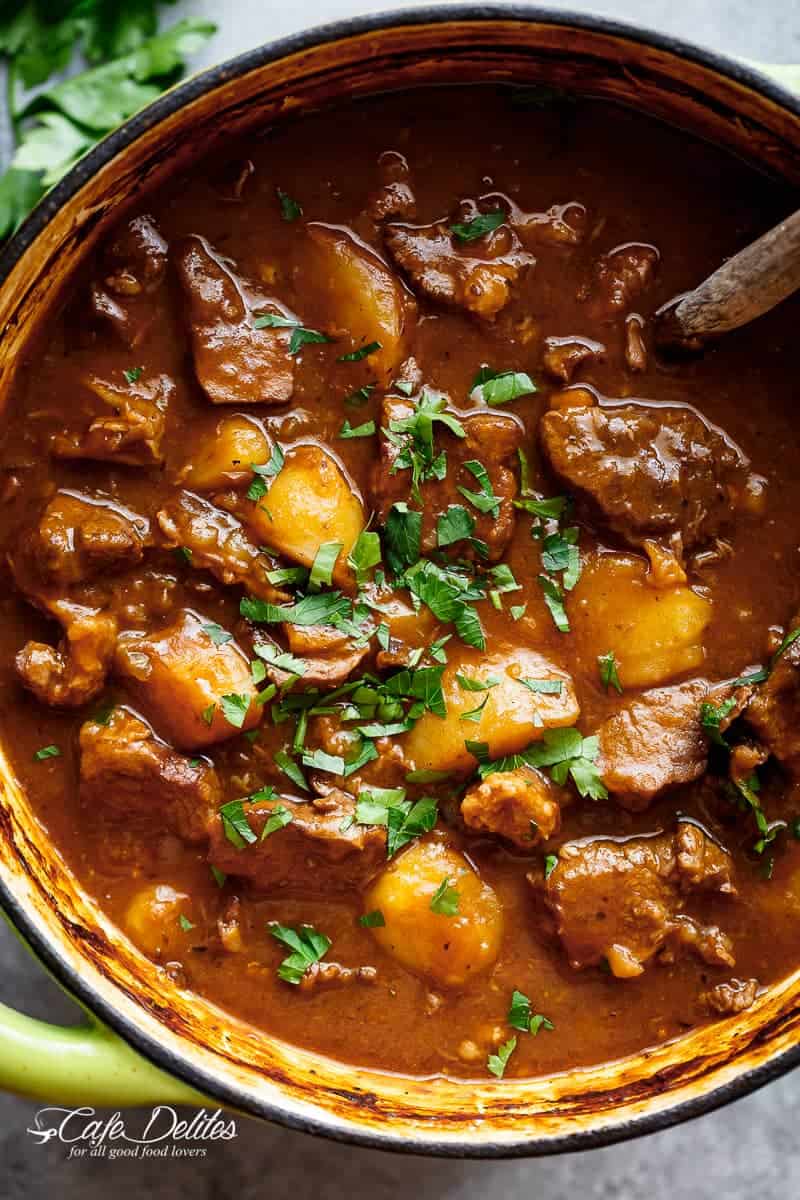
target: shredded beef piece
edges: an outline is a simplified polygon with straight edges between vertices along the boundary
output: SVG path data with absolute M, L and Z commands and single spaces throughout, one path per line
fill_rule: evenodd
M 482 782 L 473 784 L 466 792 L 461 805 L 461 815 L 467 827 L 474 831 L 495 833 L 511 841 L 523 849 L 530 849 L 559 831 L 561 807 L 570 801 L 569 793 L 553 784 L 545 775 L 535 769 L 521 768 L 493 773 Z
M 550 376 L 569 384 L 578 370 L 583 364 L 603 360 L 606 346 L 591 339 L 582 337 L 547 337 L 544 344 L 543 368 Z
M 28 594 L 38 592 L 37 582 L 62 588 L 116 570 L 135 565 L 141 561 L 149 536 L 149 522 L 106 496 L 85 494 L 64 489 L 56 492 L 43 511 L 34 529 L 25 533 L 12 557 L 12 564 L 19 587 Z
M 65 601 L 57 601 L 47 607 L 62 625 L 65 635 L 57 647 L 31 641 L 20 650 L 15 659 L 15 669 L 22 683 L 43 703 L 58 707 L 80 707 L 102 691 L 110 667 L 116 642 L 117 624 L 112 615 Z
M 589 291 L 590 311 L 597 318 L 612 318 L 623 313 L 647 289 L 654 278 L 659 261 L 659 252 L 654 246 L 641 243 L 629 243 L 618 247 L 601 257 L 594 263 Z
M 415 287 L 435 302 L 464 309 L 487 320 L 493 320 L 510 299 L 512 286 L 524 271 L 535 264 L 534 256 L 523 249 L 519 239 L 507 223 L 477 240 L 460 242 L 451 231 L 453 224 L 467 223 L 480 215 L 476 205 L 466 202 L 452 221 L 442 220 L 426 225 L 391 224 L 384 227 L 385 244 L 391 257 Z
M 679 822 L 676 832 L 615 841 L 601 839 L 567 843 L 560 848 L 557 865 L 543 885 L 540 876 L 528 876 L 533 886 L 544 889 L 545 902 L 555 918 L 556 928 L 573 967 L 577 969 L 607 961 L 613 974 L 624 979 L 641 974 L 650 958 L 691 948 L 710 964 L 734 965 L 731 942 L 716 926 L 704 926 L 681 910 L 690 894 L 708 892 L 735 895 L 732 859 L 701 828 L 687 822 Z
M 80 796 L 91 806 L 99 805 L 109 809 L 122 820 L 142 823 L 158 832 L 165 826 L 186 842 L 204 842 L 209 820 L 219 807 L 222 797 L 220 785 L 213 767 L 199 760 L 191 760 L 157 739 L 150 728 L 129 710 L 117 706 L 105 724 L 92 720 L 85 723 L 80 730 Z
M 162 442 L 166 426 L 166 413 L 175 388 L 172 381 L 167 375 L 120 384 L 90 376 L 85 381 L 92 398 L 85 424 L 78 430 L 56 434 L 51 441 L 52 454 L 61 459 L 89 459 L 136 466 L 150 466 L 163 464 Z M 96 413 L 98 398 L 106 408 Z
M 627 543 L 638 548 L 648 538 L 670 539 L 678 534 L 685 552 L 709 540 L 731 522 L 736 510 L 748 504 L 752 482 L 746 457 L 736 445 L 693 410 L 686 408 L 648 409 L 639 405 L 572 407 L 545 413 L 539 426 L 543 451 L 557 477 L 590 509 L 590 515 L 598 518 Z
M 489 550 L 488 561 L 495 562 L 501 558 L 513 534 L 515 513 L 517 450 L 523 441 L 524 429 L 513 415 L 487 411 L 474 411 L 456 414 L 467 436 L 460 438 L 443 427 L 436 426 L 436 446 L 446 451 L 447 471 L 443 480 L 431 479 L 421 485 L 423 508 L 421 547 L 424 555 L 437 548 L 437 521 L 453 505 L 463 506 L 475 520 L 473 537 L 485 543 Z M 393 444 L 384 431 L 391 430 L 391 423 L 410 417 L 415 410 L 410 402 L 389 396 L 384 401 L 381 418 L 380 455 L 372 474 L 372 499 L 380 523 L 385 523 L 393 504 L 407 500 L 413 509 L 411 470 L 394 468 L 401 449 Z M 498 501 L 497 514 L 479 512 L 458 490 L 460 485 L 473 492 L 481 491 L 475 476 L 465 465 L 469 461 L 479 461 L 485 468 Z M 478 557 L 474 547 L 461 540 L 445 550 L 459 558 L 472 559 Z
M 127 347 L 133 348 L 142 342 L 151 328 L 155 317 L 155 309 L 150 298 L 163 281 L 167 262 L 167 245 L 152 219 L 147 216 L 138 216 L 127 223 L 104 253 L 99 277 L 92 284 L 90 290 L 91 307 L 95 316 L 109 325 Z
M 273 563 L 251 542 L 239 521 L 232 515 L 191 492 L 181 491 L 156 514 L 156 521 L 170 548 L 186 548 L 190 553 L 190 566 L 209 571 L 226 586 L 242 586 L 250 593 L 267 601 L 276 603 L 288 599 L 287 595 L 270 583 L 267 574 Z
M 379 156 L 378 165 L 382 184 L 369 198 L 367 210 L 371 217 L 377 224 L 389 218 L 413 219 L 416 215 L 416 203 L 411 184 L 410 171 L 407 161 L 403 155 L 394 151 L 386 151 Z
M 774 666 L 767 680 L 755 689 L 751 700 L 745 711 L 745 720 L 766 750 L 794 775 L 800 774 L 800 641 L 795 641 L 784 652 Z M 800 626 L 800 613 L 790 623 L 790 630 Z
M 758 980 L 754 978 L 743 980 L 736 978 L 716 985 L 704 994 L 701 998 L 711 1011 L 721 1016 L 728 1016 L 737 1015 L 752 1006 L 760 990 L 760 985 Z
M 209 826 L 210 845 L 209 860 L 227 874 L 248 878 L 259 891 L 269 894 L 333 895 L 352 892 L 364 886 L 385 860 L 385 830 L 346 822 L 355 815 L 355 797 L 333 788 L 326 796 L 303 802 L 282 799 L 246 805 L 248 821 L 258 840 L 238 849 L 226 837 L 221 816 L 214 816 Z M 261 830 L 279 802 L 293 814 L 291 822 L 261 840 Z
M 280 404 L 290 400 L 293 389 L 294 361 L 288 354 L 288 334 L 286 329 L 255 328 L 252 313 L 269 310 L 278 315 L 288 316 L 272 301 L 256 295 L 234 274 L 230 265 L 201 237 L 192 234 L 177 247 L 175 259 L 178 275 L 188 302 L 188 317 L 191 328 L 195 369 L 199 382 L 214 404 L 237 404 L 246 403 Z
M 707 767 L 708 739 L 701 723 L 701 705 L 711 687 L 706 681 L 697 679 L 675 686 L 650 690 L 627 702 L 601 725 L 597 732 L 600 744 L 598 767 L 605 786 L 620 805 L 634 811 L 646 808 L 662 790 L 699 779 Z

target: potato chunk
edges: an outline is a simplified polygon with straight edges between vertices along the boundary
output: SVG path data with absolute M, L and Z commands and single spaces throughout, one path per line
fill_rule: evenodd
M 481 880 L 463 855 L 435 836 L 411 846 L 389 865 L 368 891 L 365 900 L 366 911 L 381 910 L 386 925 L 371 930 L 380 946 L 407 968 L 444 986 L 459 987 L 491 966 L 498 955 L 503 931 L 502 909 L 494 890 Z M 457 912 L 451 916 L 431 910 L 431 901 L 444 880 L 457 892 Z
M 568 602 L 568 612 L 581 657 L 589 674 L 596 671 L 596 656 L 610 652 L 615 654 L 621 685 L 629 687 L 657 685 L 701 666 L 705 656 L 701 637 L 712 616 L 712 603 L 686 586 L 652 588 L 647 580 L 647 566 L 643 560 L 628 555 L 602 554 L 586 566 Z
M 333 580 L 338 586 L 349 587 L 353 585 L 353 573 L 346 560 L 364 526 L 364 510 L 361 500 L 333 455 L 317 444 L 300 444 L 286 452 L 284 466 L 272 481 L 267 495 L 256 504 L 249 502 L 236 511 L 260 543 L 264 543 L 304 566 L 311 567 L 321 543 L 337 542 L 342 545 L 333 573 Z
M 270 440 L 259 421 L 249 417 L 237 414 L 222 418 L 217 425 L 213 437 L 202 442 L 179 476 L 179 482 L 199 491 L 205 491 L 250 483 L 253 478 L 252 464 L 262 465 L 269 461 L 271 450 Z
M 405 356 L 407 342 L 416 318 L 416 302 L 403 284 L 375 252 L 349 232 L 337 227 L 310 222 L 307 227 L 308 239 L 304 248 L 304 258 L 298 275 L 301 289 L 305 273 L 322 300 L 319 316 L 326 324 L 332 323 L 350 338 L 350 345 L 342 348 L 354 350 L 376 341 L 381 343 L 381 349 L 368 357 L 371 370 L 387 377 Z
M 529 649 L 509 647 L 504 651 L 483 655 L 464 656 L 457 662 L 452 654 L 441 680 L 448 713 L 444 719 L 426 711 L 404 740 L 404 748 L 415 769 L 440 770 L 469 774 L 476 767 L 476 759 L 465 746 L 467 740 L 487 743 L 490 755 L 494 758 L 517 753 L 541 737 L 545 729 L 573 725 L 581 712 L 570 677 L 539 654 Z M 559 680 L 562 685 L 559 694 L 531 691 L 520 679 Z M 465 690 L 457 680 L 459 674 L 469 679 L 494 684 L 485 691 Z M 475 710 L 485 698 L 486 702 L 477 720 L 464 719 L 464 714 Z
M 136 893 L 128 906 L 123 919 L 123 925 L 130 938 L 141 951 L 150 957 L 165 960 L 180 957 L 192 943 L 192 929 L 184 929 L 180 919 L 182 915 L 187 922 L 195 923 L 191 896 L 165 883 L 147 885 Z M 197 941 L 197 931 L 193 936 Z
M 116 670 L 132 682 L 156 728 L 181 749 L 196 749 L 235 736 L 239 731 L 251 729 L 261 721 L 262 709 L 256 703 L 257 690 L 252 680 L 247 657 L 233 640 L 216 646 L 205 629 L 208 622 L 192 610 L 183 610 L 169 627 L 152 634 L 125 633 L 119 636 L 115 661 Z

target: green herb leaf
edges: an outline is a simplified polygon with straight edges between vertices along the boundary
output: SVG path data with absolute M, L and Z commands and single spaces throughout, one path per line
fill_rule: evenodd
M 544 877 L 546 881 L 558 865 L 558 855 L 547 855 L 545 859 L 544 870 Z
M 437 543 L 439 547 L 444 547 L 471 537 L 475 528 L 475 520 L 462 505 L 450 505 L 446 511 L 439 515 L 437 522 Z
M 487 1066 L 489 1071 L 498 1078 L 503 1078 L 507 1064 L 517 1045 L 517 1038 L 513 1035 L 508 1041 L 498 1047 L 497 1054 L 489 1054 L 487 1061 Z
M 255 843 L 257 838 L 248 821 L 242 799 L 237 799 L 225 803 L 219 810 L 226 838 L 238 849 L 243 849 L 245 845 Z
M 538 679 L 527 677 L 517 679 L 517 681 L 534 693 L 559 695 L 562 693 L 564 685 L 562 680 L 554 679 Z
M 294 985 L 298 985 L 308 969 L 322 959 L 332 944 L 329 938 L 310 926 L 301 926 L 297 929 L 281 925 L 276 922 L 269 925 L 271 935 L 293 952 L 282 961 L 278 969 L 278 975 L 281 980 Z
M 202 630 L 210 639 L 215 646 L 221 646 L 233 640 L 233 635 L 229 632 L 225 630 L 217 623 L 211 622 L 202 626 Z
M 343 546 L 342 542 L 327 542 L 320 545 L 315 556 L 311 569 L 308 586 L 310 591 L 317 591 L 324 586 L 330 586 L 336 563 Z
M 570 625 L 564 605 L 564 598 L 562 590 L 559 584 L 545 575 L 541 574 L 536 579 L 543 592 L 545 601 L 555 624 L 559 631 L 565 633 L 570 631 Z
M 343 775 L 345 770 L 345 763 L 343 757 L 329 754 L 321 749 L 317 749 L 313 751 L 304 753 L 302 757 L 303 765 L 312 769 L 339 776 Z
M 523 498 L 514 501 L 514 506 L 544 520 L 560 520 L 568 506 L 568 498 L 564 496 L 558 496 L 545 499 Z
M 614 651 L 610 651 L 605 654 L 598 655 L 597 660 L 602 684 L 607 692 L 609 687 L 613 687 L 621 695 L 623 690 L 619 677 L 616 657 Z
M 389 808 L 387 819 L 387 857 L 391 858 L 403 847 L 423 834 L 433 829 L 438 818 L 438 805 L 434 798 L 424 797 L 409 807 L 408 802 Z
M 217 707 L 216 703 L 212 702 L 201 713 L 202 720 L 209 726 L 212 724 Z
M 498 677 L 490 676 L 484 680 L 457 673 L 455 677 L 461 689 L 468 692 L 480 692 L 487 691 L 498 685 L 501 681 Z
M 370 570 L 380 564 L 382 555 L 379 535 L 373 531 L 362 531 L 348 556 L 347 562 L 356 574 L 357 583 L 361 585 L 365 580 Z
M 135 384 L 143 374 L 144 368 L 140 366 L 129 369 L 124 369 L 123 374 L 125 379 L 128 384 Z
M 289 223 L 296 221 L 303 215 L 303 210 L 300 204 L 287 193 L 278 187 L 276 190 L 280 206 L 282 220 Z
M 491 513 L 496 520 L 499 515 L 499 508 L 500 500 L 494 493 L 492 484 L 487 471 L 483 464 L 476 460 L 465 461 L 463 466 L 472 473 L 481 488 L 479 493 L 473 492 L 462 486 L 458 486 L 459 493 L 467 499 L 483 514 Z
M 496 407 L 537 391 L 536 386 L 528 374 L 516 371 L 495 372 L 484 367 L 473 383 L 471 393 L 472 399 L 481 400 L 489 406 Z
M 251 695 L 231 693 L 221 696 L 220 703 L 223 715 L 230 725 L 238 729 L 242 728 L 250 707 Z
M 291 812 L 283 805 L 278 804 L 272 811 L 262 828 L 259 841 L 263 841 L 277 831 L 291 823 L 293 817 Z
M 416 564 L 420 557 L 422 522 L 422 513 L 410 509 L 406 501 L 393 504 L 388 514 L 385 526 L 386 560 L 389 569 L 396 574 L 401 574 L 407 567 Z
M 184 914 L 179 914 L 179 923 L 181 928 L 185 933 L 195 928 L 194 923 L 189 920 Z
M 498 228 L 506 222 L 507 218 L 506 213 L 501 209 L 496 209 L 476 216 L 466 222 L 453 224 L 448 227 L 450 231 L 459 242 L 470 242 L 485 236 Z
M 309 786 L 300 768 L 297 763 L 293 761 L 285 749 L 281 749 L 275 753 L 274 759 L 275 763 L 278 767 L 296 786 L 305 791 L 310 791 Z
M 448 917 L 456 916 L 459 911 L 459 894 L 455 886 L 450 885 L 449 877 L 445 877 L 438 886 L 430 902 L 430 910 L 436 914 Z
M 326 593 L 317 593 L 306 597 L 294 604 L 283 606 L 275 605 L 257 598 L 245 597 L 240 601 L 240 613 L 247 619 L 259 624 L 286 623 L 304 626 L 322 624 L 330 624 L 338 618 L 352 619 L 352 604 L 349 598 L 337 591 Z
M 382 344 L 378 341 L 374 341 L 354 351 L 345 354 L 337 358 L 337 362 L 359 362 L 382 348 Z
M 708 702 L 702 702 L 700 711 L 701 723 L 711 741 L 720 746 L 728 748 L 728 744 L 721 732 L 721 726 L 723 722 L 736 707 L 737 701 L 735 696 L 730 696 L 718 705 Z
M 345 397 L 344 404 L 350 407 L 362 407 L 369 402 L 370 397 L 376 386 L 376 383 L 368 383 L 357 389 Z
M 345 420 L 337 436 L 342 439 L 352 439 L 373 436 L 376 432 L 376 424 L 374 420 L 370 420 L 353 428 L 348 420 Z
M 61 750 L 56 744 L 51 744 L 38 749 L 33 756 L 35 761 L 44 761 L 50 758 L 61 757 Z
M 374 910 L 359 917 L 359 923 L 362 927 L 371 928 L 385 927 L 386 923 L 384 915 L 381 910 Z

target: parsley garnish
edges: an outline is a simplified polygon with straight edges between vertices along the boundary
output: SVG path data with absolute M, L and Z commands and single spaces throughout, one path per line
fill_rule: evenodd
M 309 590 L 313 592 L 317 591 L 324 586 L 330 586 L 336 563 L 343 546 L 342 542 L 326 542 L 319 546 L 311 568 L 308 584 Z
M 387 857 L 391 858 L 403 847 L 425 833 L 433 829 L 438 817 L 438 806 L 435 798 L 423 797 L 412 805 L 408 802 L 390 808 L 388 814 L 387 849 Z
M 480 488 L 480 492 L 471 491 L 463 486 L 458 487 L 459 493 L 467 499 L 483 514 L 490 513 L 496 520 L 499 515 L 499 498 L 495 495 L 491 481 L 485 467 L 477 459 L 464 462 L 463 466 L 473 474 Z
M 611 686 L 620 694 L 622 694 L 623 688 L 620 681 L 618 673 L 618 667 L 614 650 L 597 656 L 597 660 L 602 684 L 607 692 Z
M 251 699 L 250 695 L 231 693 L 221 696 L 220 703 L 223 715 L 230 725 L 237 729 L 241 729 L 249 711 Z
M 361 407 L 369 401 L 371 393 L 376 387 L 376 383 L 368 383 L 346 396 L 344 402 L 348 407 Z
M 212 864 L 210 866 L 211 874 L 219 888 L 223 887 L 226 881 L 227 877 L 226 873 L 219 868 Z
M 439 620 L 453 623 L 458 634 L 465 643 L 481 650 L 485 649 L 485 639 L 478 616 L 471 605 L 472 601 L 483 599 L 483 592 L 461 573 L 452 567 L 441 567 L 429 560 L 423 560 L 405 572 L 404 582 L 414 596 L 427 605 Z
M 202 630 L 210 639 L 215 646 L 219 647 L 233 640 L 233 635 L 229 632 L 223 629 L 218 623 L 211 622 L 202 626 Z
M 422 524 L 422 514 L 410 509 L 406 501 L 393 504 L 388 514 L 385 526 L 385 544 L 387 565 L 393 573 L 400 574 L 408 567 L 418 563 L 420 551 Z
M 718 705 L 708 702 L 702 702 L 700 711 L 701 723 L 711 741 L 720 746 L 727 747 L 728 743 L 722 735 L 721 730 L 722 723 L 730 714 L 736 706 L 737 702 L 735 696 L 730 696 Z
M 287 193 L 277 186 L 276 191 L 280 206 L 281 216 L 284 221 L 290 223 L 295 221 L 303 215 L 303 210 L 300 204 Z
M 351 426 L 349 420 L 345 420 L 337 436 L 342 439 L 352 439 L 373 436 L 376 432 L 376 424 L 374 420 L 370 420 L 362 424 L 355 427 Z
M 369 571 L 381 562 L 381 547 L 379 535 L 373 531 L 361 531 L 347 559 L 348 564 L 355 572 L 357 583 L 362 584 L 365 580 Z
M 216 703 L 212 702 L 202 711 L 201 716 L 204 722 L 209 726 L 212 724 L 216 710 Z
M 426 390 L 415 403 L 415 409 L 412 416 L 390 420 L 388 430 L 384 430 L 385 436 L 398 451 L 390 471 L 393 475 L 399 470 L 410 469 L 412 478 L 411 487 L 412 497 L 421 504 L 420 484 L 430 479 L 443 479 L 446 472 L 446 456 L 444 452 L 434 454 L 434 425 L 439 422 L 458 438 L 464 438 L 466 434 L 463 425 L 454 415 L 445 412 L 446 397 Z
M 268 925 L 273 937 L 290 949 L 292 953 L 282 961 L 278 969 L 278 975 L 281 980 L 294 985 L 298 985 L 309 968 L 321 960 L 331 946 L 331 942 L 329 938 L 308 925 L 300 926 L 297 930 L 276 923 Z
M 545 602 L 550 612 L 554 622 L 559 631 L 565 633 L 570 631 L 570 626 L 564 603 L 564 597 L 560 584 L 543 574 L 537 575 L 537 581 L 542 590 Z
M 489 1054 L 487 1061 L 487 1066 L 489 1071 L 498 1078 L 503 1078 L 507 1064 L 517 1045 L 517 1038 L 513 1036 L 505 1043 L 500 1045 L 496 1054 Z
M 554 1024 L 546 1017 L 541 1014 L 532 1013 L 530 1000 L 526 995 L 514 989 L 507 1018 L 509 1026 L 522 1032 L 528 1032 L 535 1036 L 541 1028 L 548 1030 L 554 1030 Z
M 338 776 L 344 775 L 345 763 L 343 757 L 329 754 L 321 749 L 317 749 L 310 752 L 304 753 L 302 757 L 303 765 L 313 769 Z
M 475 528 L 475 520 L 462 505 L 450 505 L 444 513 L 440 514 L 437 520 L 437 545 L 442 548 L 460 541 L 471 538 Z
M 480 400 L 491 406 L 496 407 L 537 391 L 536 386 L 528 374 L 524 372 L 513 371 L 497 372 L 487 367 L 482 367 L 472 384 L 471 397 Z
M 386 923 L 384 915 L 381 910 L 374 910 L 359 917 L 359 923 L 362 927 L 371 928 L 385 927 Z
M 242 849 L 245 845 L 255 843 L 257 838 L 250 825 L 244 810 L 244 803 L 242 799 L 237 799 L 225 803 L 219 810 L 226 838 L 238 849 Z
M 183 914 L 179 914 L 179 922 L 181 929 L 185 932 L 192 930 L 196 926 Z
M 568 499 L 565 495 L 543 499 L 526 498 L 513 500 L 514 506 L 544 520 L 560 520 L 568 507 Z
M 450 231 L 458 241 L 470 242 L 485 236 L 506 222 L 507 218 L 506 214 L 501 208 L 477 215 L 464 223 L 456 223 L 449 226 Z
M 285 806 L 278 804 L 271 812 L 260 833 L 259 841 L 263 841 L 268 837 L 280 829 L 288 825 L 293 819 L 292 815 Z
M 577 543 L 579 532 L 575 526 L 546 536 L 542 543 L 542 564 L 547 574 L 562 573 L 563 587 L 568 591 L 572 590 L 580 577 L 581 571 L 580 557 Z
M 456 916 L 459 911 L 459 894 L 456 888 L 450 884 L 449 877 L 445 877 L 438 886 L 432 898 L 429 906 L 431 911 L 439 915 L 450 917 Z
M 544 866 L 544 877 L 546 881 L 558 865 L 558 855 L 546 855 Z
M 126 382 L 131 385 L 137 382 L 142 375 L 144 370 L 144 368 L 140 366 L 129 369 L 125 369 L 123 372 Z
M 562 787 L 570 776 L 582 798 L 588 796 L 592 799 L 606 799 L 608 794 L 596 766 L 596 760 L 599 754 L 599 739 L 595 736 L 584 738 L 576 728 L 545 729 L 541 742 L 536 742 L 521 753 L 493 760 L 489 756 L 486 742 L 466 742 L 467 748 L 479 761 L 479 773 L 483 779 L 497 771 L 511 770 L 524 765 L 539 768 L 548 768 L 554 781 Z
M 382 344 L 378 341 L 374 341 L 351 352 L 345 354 L 337 358 L 337 362 L 357 362 L 362 360 L 382 348 Z
M 290 356 L 296 356 L 303 347 L 308 344 L 327 343 L 333 341 L 330 337 L 318 331 L 305 327 L 295 318 L 291 318 L 276 314 L 269 313 L 256 316 L 252 325 L 256 330 L 265 328 L 292 329 L 288 352 Z
M 277 767 L 298 787 L 305 791 L 310 791 L 309 786 L 299 766 L 290 757 L 285 749 L 281 749 L 275 753 L 274 760 Z
M 52 758 L 61 756 L 61 750 L 56 744 L 51 744 L 38 749 L 33 756 L 35 761 L 43 761 Z
M 293 604 L 284 606 L 277 605 L 252 597 L 244 597 L 240 602 L 240 613 L 247 619 L 260 624 L 279 623 L 287 623 L 301 625 L 331 624 L 336 618 L 352 618 L 352 602 L 338 591 L 309 595 Z
M 248 499 L 255 502 L 263 498 L 267 491 L 266 479 L 272 479 L 276 477 L 284 466 L 285 456 L 281 446 L 276 442 L 272 448 L 270 458 L 267 463 L 263 464 L 250 463 L 255 476 L 246 494 Z
M 496 686 L 502 681 L 498 677 L 490 676 L 484 680 L 457 673 L 455 678 L 462 690 L 470 692 L 478 692 L 487 691 Z

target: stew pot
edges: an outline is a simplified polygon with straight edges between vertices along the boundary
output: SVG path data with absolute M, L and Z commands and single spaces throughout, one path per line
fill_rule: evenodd
M 0 898 L 10 920 L 48 969 L 87 1008 L 88 1026 L 58 1029 L 0 1007 L 0 1087 L 66 1104 L 180 1102 L 226 1105 L 288 1126 L 374 1147 L 460 1156 L 539 1155 L 600 1145 L 672 1125 L 750 1091 L 800 1062 L 800 970 L 762 995 L 750 1011 L 612 1064 L 531 1080 L 465 1082 L 443 1078 L 410 1079 L 331 1061 L 262 1035 L 175 984 L 131 945 L 82 891 L 41 828 L 2 751 L 0 730 Z M 343 22 L 264 46 L 192 78 L 153 103 L 89 153 L 42 202 L 0 256 L 0 389 L 6 394 L 19 355 L 92 245 L 130 207 L 139 206 L 150 189 L 234 132 L 265 126 L 343 97 L 434 82 L 538 83 L 631 104 L 742 155 L 771 172 L 800 183 L 800 99 L 785 88 L 800 84 L 800 68 L 756 69 L 660 36 L 591 17 L 505 3 L 424 8 Z

